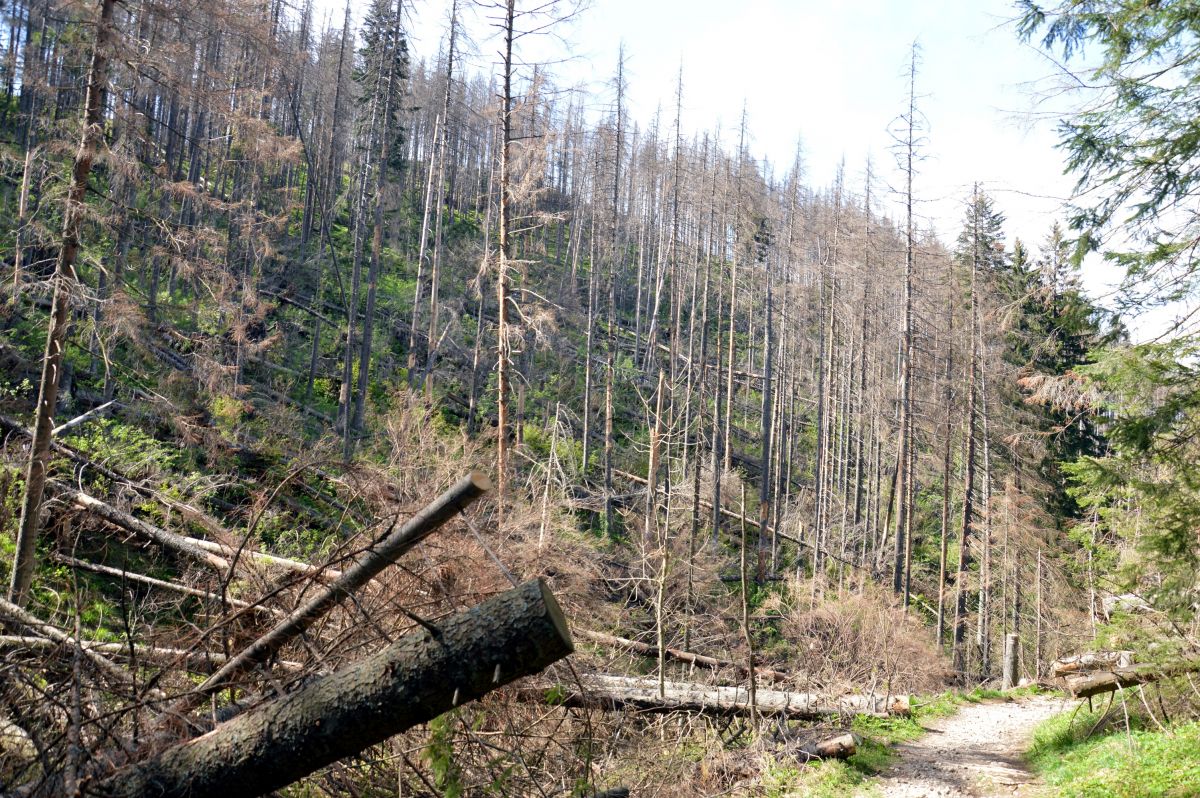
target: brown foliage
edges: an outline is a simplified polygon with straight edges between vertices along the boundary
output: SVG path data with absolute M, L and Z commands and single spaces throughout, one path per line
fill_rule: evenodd
M 785 616 L 781 626 L 784 637 L 796 650 L 797 663 L 813 680 L 825 686 L 902 693 L 926 693 L 939 691 L 947 687 L 952 674 L 948 661 L 936 648 L 930 630 L 913 611 L 905 612 L 891 592 L 868 583 L 862 593 L 854 594 L 830 594 L 792 609 Z M 797 595 L 812 594 L 808 585 L 795 585 Z

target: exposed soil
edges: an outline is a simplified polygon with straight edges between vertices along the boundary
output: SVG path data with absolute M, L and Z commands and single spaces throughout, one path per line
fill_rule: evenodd
M 1034 727 L 1043 720 L 1064 710 L 1062 699 L 1035 697 L 1018 701 L 997 701 L 966 705 L 954 716 L 938 720 L 930 725 L 928 734 L 916 741 L 897 746 L 898 761 L 878 781 L 883 798 L 980 798 L 996 796 L 1019 796 L 1030 798 L 1039 794 L 1039 783 L 1023 760 Z

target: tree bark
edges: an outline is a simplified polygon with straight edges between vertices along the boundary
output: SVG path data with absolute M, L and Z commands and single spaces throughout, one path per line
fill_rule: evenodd
M 251 798 L 279 789 L 331 763 L 351 755 L 521 677 L 535 673 L 573 652 L 567 623 L 553 596 L 542 580 L 532 580 L 438 624 L 436 633 L 422 629 L 356 664 L 216 727 L 213 731 L 117 772 L 91 789 L 92 794 L 106 798 Z
M 1005 643 L 1002 679 L 1002 689 L 1010 689 L 1016 686 L 1018 680 L 1019 654 L 1019 635 L 1012 633 L 1005 635 Z
M 1133 651 L 1103 651 L 1101 652 L 1087 652 L 1058 659 L 1051 664 L 1050 675 L 1055 678 L 1065 677 L 1072 674 L 1102 670 L 1127 669 L 1133 666 Z
M 576 688 L 567 688 L 565 695 L 551 696 L 550 702 L 562 706 L 586 708 L 614 708 L 656 713 L 687 711 L 726 716 L 751 716 L 752 706 L 747 688 L 739 686 L 710 686 L 691 683 L 666 682 L 661 698 L 657 679 L 596 674 L 580 677 L 586 693 L 581 694 Z M 789 719 L 810 719 L 841 715 L 865 714 L 879 716 L 908 714 L 910 710 L 908 696 L 843 695 L 837 696 L 759 689 L 754 700 L 758 714 L 779 716 Z M 517 695 L 530 700 L 547 701 L 547 690 L 538 688 L 522 688 Z
M 798 748 L 798 753 L 807 760 L 816 759 L 835 759 L 844 760 L 856 754 L 858 746 L 862 741 L 855 733 L 847 733 L 831 738 L 807 743 Z
M 1190 660 L 1167 665 L 1149 665 L 1124 668 L 1115 668 L 1108 671 L 1065 676 L 1066 687 L 1074 698 L 1084 698 L 1187 674 L 1200 672 L 1200 660 Z
M 84 206 L 92 164 L 102 148 L 104 136 L 103 125 L 104 95 L 108 80 L 108 53 L 114 34 L 112 19 L 116 0 L 101 0 L 99 17 L 86 94 L 83 132 L 74 163 L 71 185 L 65 203 L 61 246 L 56 263 L 51 313 L 39 389 L 33 439 L 26 475 L 26 490 L 20 521 L 8 599 L 19 606 L 24 604 L 31 586 L 34 572 L 36 543 L 40 528 L 39 518 L 49 463 L 54 414 L 57 403 L 60 378 L 63 369 L 72 290 L 78 281 L 74 265 L 80 245 L 80 232 L 84 218 Z

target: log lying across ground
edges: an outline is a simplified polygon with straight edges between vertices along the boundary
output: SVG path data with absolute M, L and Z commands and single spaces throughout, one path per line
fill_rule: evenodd
M 39 619 L 23 608 L 0 597 L 0 625 L 7 629 L 14 630 L 25 629 L 56 644 L 73 649 L 76 645 L 76 640 L 56 627 Z M 132 684 L 134 680 L 129 672 L 89 648 L 81 648 L 81 654 L 99 672 L 107 675 L 117 683 L 127 686 Z
M 124 642 L 78 641 L 82 651 L 127 658 L 132 655 L 146 662 L 173 667 L 181 665 L 195 673 L 210 673 L 228 661 L 228 657 L 220 652 L 216 652 L 147 645 L 138 643 L 130 645 Z M 43 637 L 11 635 L 0 635 L 0 650 L 21 649 L 37 652 L 60 650 L 68 654 L 74 650 L 72 646 Z M 298 671 L 303 668 L 301 663 L 283 661 L 278 665 L 285 670 Z
M 65 497 L 81 509 L 90 511 L 112 524 L 161 545 L 167 546 L 208 566 L 223 570 L 228 568 L 228 563 L 223 561 L 223 557 L 237 554 L 240 558 L 260 564 L 274 566 L 327 581 L 339 578 L 340 572 L 248 549 L 238 551 L 225 543 L 193 538 L 162 530 L 85 493 L 75 491 Z M 237 534 L 226 529 L 215 519 L 195 506 L 172 498 L 127 476 L 91 459 L 67 445 L 53 440 L 51 447 L 53 451 L 66 457 L 79 466 L 93 471 L 112 482 L 123 485 L 146 497 L 158 502 L 202 526 L 211 535 L 236 540 Z M 0 433 L 32 438 L 32 432 L 14 419 L 0 414 Z M 60 483 L 47 484 L 47 490 L 57 487 L 75 490 Z M 205 557 L 202 552 L 217 556 Z
M 1058 659 L 1051 664 L 1051 676 L 1055 678 L 1065 677 L 1069 674 L 1110 670 L 1114 668 L 1128 668 L 1133 666 L 1133 651 L 1102 651 L 1100 652 L 1087 652 Z
M 664 650 L 666 658 L 697 666 L 709 668 L 715 670 L 730 669 L 744 676 L 748 672 L 748 667 L 744 664 L 687 651 L 667 646 Z M 627 649 L 643 656 L 658 658 L 659 654 L 658 646 L 604 633 L 585 630 L 576 630 L 578 636 L 609 647 Z M 769 668 L 755 667 L 755 676 L 776 681 L 784 681 L 790 678 L 789 674 Z
M 799 757 L 806 760 L 817 759 L 846 759 L 856 754 L 858 747 L 861 743 L 861 738 L 853 733 L 845 733 L 832 738 L 805 743 L 797 749 Z
M 218 606 L 224 603 L 238 609 L 244 609 L 280 617 L 285 614 L 282 610 L 229 597 L 222 599 L 220 595 L 193 587 L 155 578 L 142 574 L 99 564 L 52 552 L 51 558 L 55 561 L 75 568 L 161 589 L 170 592 L 196 597 L 213 603 Z
M 227 560 L 198 546 L 186 537 L 150 524 L 103 501 L 73 488 L 62 482 L 48 481 L 46 485 L 47 492 L 115 526 L 152 543 L 190 558 L 201 564 L 220 570 L 228 570 L 231 566 Z
M 1067 688 L 1075 698 L 1084 698 L 1171 678 L 1200 672 L 1200 660 L 1188 660 L 1176 663 L 1161 665 L 1146 665 L 1067 675 L 1064 679 Z
M 273 566 L 304 575 L 329 581 L 341 578 L 341 572 L 273 555 L 247 548 L 239 550 L 225 544 L 186 536 L 166 530 L 142 520 L 104 501 L 57 481 L 47 481 L 46 490 L 56 496 L 120 529 L 124 530 L 149 542 L 188 557 L 201 564 L 223 572 L 230 569 L 234 560 L 266 566 Z
M 356 753 L 523 676 L 535 673 L 573 652 L 567 624 L 552 594 L 541 580 L 533 580 L 437 624 L 437 634 L 422 628 L 378 653 L 292 693 L 239 716 L 190 741 L 171 747 L 90 787 L 89 795 L 111 798 L 249 798 L 277 790 L 333 762 Z
M 664 713 L 686 711 L 725 716 L 744 716 L 752 713 L 748 689 L 741 686 L 713 686 L 667 681 L 660 696 L 658 679 L 589 673 L 581 678 L 583 690 L 574 685 L 545 688 L 522 688 L 517 692 L 520 698 L 571 707 L 609 709 L 627 709 L 644 712 Z M 808 719 L 857 714 L 880 716 L 910 714 L 909 696 L 842 695 L 834 696 L 809 693 L 758 689 L 754 695 L 758 713 L 793 719 Z

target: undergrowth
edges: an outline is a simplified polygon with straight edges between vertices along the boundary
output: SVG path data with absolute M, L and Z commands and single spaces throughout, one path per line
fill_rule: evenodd
M 1185 723 L 1164 729 L 1148 724 L 1136 714 L 1131 715 L 1128 729 L 1122 713 L 1117 712 L 1115 723 L 1106 726 L 1102 712 L 1079 712 L 1059 715 L 1044 722 L 1036 729 L 1029 760 L 1053 791 L 1054 798 L 1182 798 L 1200 795 L 1200 722 Z

